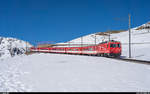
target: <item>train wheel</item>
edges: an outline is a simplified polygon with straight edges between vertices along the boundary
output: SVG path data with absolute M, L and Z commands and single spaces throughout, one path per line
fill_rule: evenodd
M 107 53 L 107 57 L 110 57 L 110 55 L 111 54 Z
M 104 54 L 102 52 L 101 56 L 104 57 Z
M 95 56 L 99 56 L 97 53 Z

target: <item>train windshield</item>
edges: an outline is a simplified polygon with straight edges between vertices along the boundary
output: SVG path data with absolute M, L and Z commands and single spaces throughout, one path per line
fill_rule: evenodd
M 115 47 L 119 47 L 120 49 L 120 44 L 110 44 L 110 47 L 115 48 Z
M 116 44 L 110 44 L 110 47 L 115 48 L 116 46 Z

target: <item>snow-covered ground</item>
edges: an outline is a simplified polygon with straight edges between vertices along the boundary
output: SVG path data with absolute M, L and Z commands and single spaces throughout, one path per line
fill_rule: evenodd
M 117 91 L 124 91 L 128 92 L 132 91 L 137 92 L 142 91 L 146 91 L 144 92 L 150 91 L 150 80 L 149 82 L 150 76 L 150 66 L 141 64 L 127 62 L 114 60 L 107 58 L 99 57 L 81 56 L 75 55 L 53 54 L 33 54 L 28 56 L 22 55 L 23 56 L 18 56 L 0 61 L 0 91 L 63 91 L 98 91 L 108 91 L 106 92 L 112 91 L 110 92 Z

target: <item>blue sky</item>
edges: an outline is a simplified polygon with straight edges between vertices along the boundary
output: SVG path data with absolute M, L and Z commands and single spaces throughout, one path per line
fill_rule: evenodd
M 149 8 L 150 1 L 148 0 L 1 0 L 0 3 L 0 36 L 9 37 L 13 37 L 28 41 L 34 44 L 37 42 L 42 41 L 46 41 L 63 42 L 85 35 L 97 32 L 104 32 L 107 30 L 114 30 L 127 29 L 128 27 L 128 13 L 131 13 L 132 17 L 132 27 L 140 25 L 149 21 L 150 21 L 150 6 Z

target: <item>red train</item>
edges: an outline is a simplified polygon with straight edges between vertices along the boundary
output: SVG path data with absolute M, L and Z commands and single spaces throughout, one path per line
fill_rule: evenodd
M 35 52 L 41 52 L 56 53 L 60 53 L 69 54 L 73 54 L 88 55 L 95 55 L 100 56 L 115 57 L 119 57 L 121 54 L 122 50 L 121 43 L 118 41 L 111 40 L 111 41 L 102 42 L 102 43 L 92 46 L 80 47 L 36 47 L 38 48 L 34 47 L 30 48 L 30 51 Z

